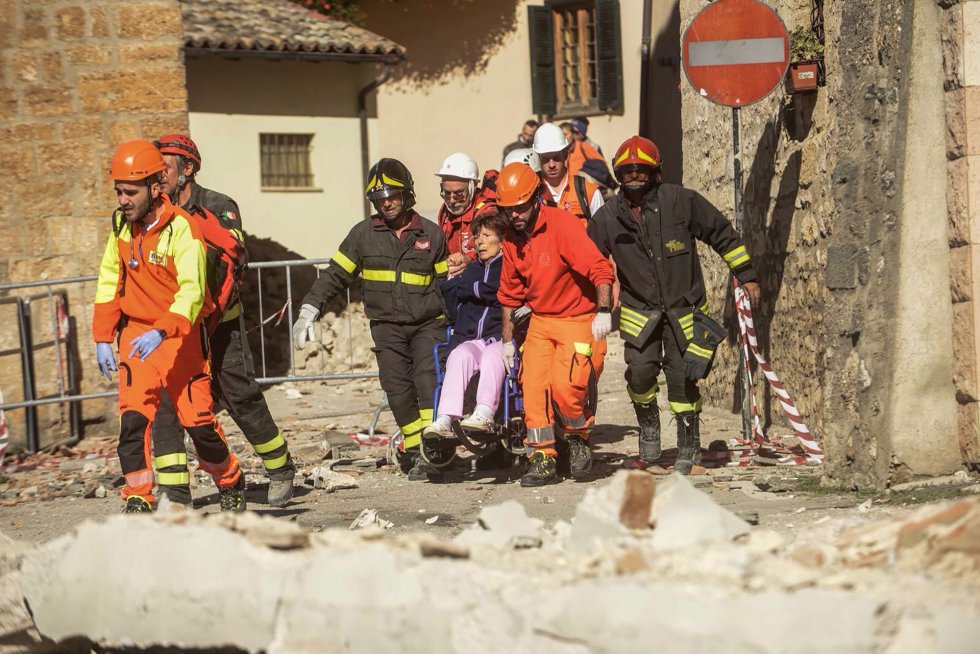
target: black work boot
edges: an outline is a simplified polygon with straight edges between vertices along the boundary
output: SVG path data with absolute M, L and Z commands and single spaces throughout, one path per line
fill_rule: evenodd
M 659 408 L 655 402 L 648 404 L 642 404 L 634 403 L 633 406 L 637 417 L 639 429 L 639 459 L 646 463 L 651 464 L 659 459 L 662 453 L 661 444 L 661 428 Z
M 684 475 L 689 475 L 694 465 L 701 462 L 699 423 L 699 414 L 695 412 L 676 413 L 678 450 L 675 466 L 675 472 Z
M 219 488 L 220 508 L 222 512 L 228 511 L 237 513 L 246 512 L 245 487 L 245 477 L 244 473 L 240 473 L 239 479 L 233 486 L 223 489 Z
M 569 467 L 571 477 L 578 479 L 586 476 L 591 472 L 592 464 L 592 453 L 587 441 L 580 436 L 570 434 L 567 438 L 569 453 Z
M 441 471 L 424 460 L 418 448 L 415 448 L 411 450 L 403 452 L 399 452 L 398 457 L 399 466 L 403 473 L 405 473 L 409 481 L 438 481 L 442 479 L 443 475 Z
M 141 496 L 133 495 L 128 497 L 123 513 L 125 514 L 134 513 L 149 513 L 154 511 L 154 506 Z
M 558 480 L 557 473 L 557 465 L 554 457 L 549 456 L 543 451 L 538 450 L 531 453 L 528 467 L 525 473 L 521 478 L 520 483 L 521 487 L 536 487 L 554 483 Z

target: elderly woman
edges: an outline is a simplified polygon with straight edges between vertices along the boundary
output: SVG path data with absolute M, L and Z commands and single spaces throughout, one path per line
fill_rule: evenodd
M 462 274 L 445 282 L 442 290 L 450 315 L 456 308 L 453 341 L 456 345 L 449 354 L 435 421 L 425 429 L 423 436 L 453 436 L 451 421 L 462 417 L 465 390 L 472 377 L 480 371 L 476 398 L 477 404 L 472 414 L 461 421 L 461 427 L 471 431 L 488 431 L 492 428 L 506 375 L 501 338 L 501 306 L 497 299 L 502 261 L 502 241 L 507 223 L 501 214 L 480 215 L 471 225 L 478 256 L 478 260 L 471 263 Z

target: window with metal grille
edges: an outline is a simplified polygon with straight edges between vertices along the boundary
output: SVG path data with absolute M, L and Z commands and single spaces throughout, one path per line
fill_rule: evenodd
M 278 134 L 260 133 L 261 168 L 261 184 L 263 189 L 309 189 L 314 188 L 313 174 L 310 157 L 313 134 Z
M 544 6 L 528 6 L 532 82 L 532 103 L 534 112 L 540 115 L 558 117 L 600 113 L 617 113 L 623 111 L 622 69 L 619 0 L 545 0 Z

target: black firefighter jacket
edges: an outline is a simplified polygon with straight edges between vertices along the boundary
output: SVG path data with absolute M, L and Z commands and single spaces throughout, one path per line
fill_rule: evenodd
M 690 317 L 696 307 L 706 311 L 706 294 L 702 270 L 694 239 L 704 241 L 721 256 L 741 283 L 755 281 L 756 275 L 746 248 L 731 224 L 718 209 L 696 192 L 675 184 L 658 184 L 645 195 L 640 222 L 635 219 L 622 190 L 596 213 L 588 227 L 588 233 L 604 256 L 613 256 L 621 286 L 621 302 L 624 306 L 621 331 L 628 341 L 631 319 L 641 327 L 665 311 L 690 340 Z
M 448 252 L 444 235 L 438 226 L 414 212 L 411 221 L 401 239 L 377 216 L 360 222 L 352 228 L 327 267 L 303 299 L 303 303 L 315 306 L 322 314 L 327 304 L 359 275 L 363 278 L 363 297 L 365 313 L 369 320 L 406 324 L 415 324 L 444 315 L 444 307 L 439 284 L 446 279 Z

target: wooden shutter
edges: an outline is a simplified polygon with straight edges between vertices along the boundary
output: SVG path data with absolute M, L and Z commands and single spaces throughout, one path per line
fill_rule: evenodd
M 598 106 L 601 111 L 610 112 L 621 112 L 624 108 L 620 17 L 619 0 L 596 0 L 596 54 L 598 74 Z
M 538 6 L 528 6 L 528 15 L 532 94 L 532 111 L 536 114 L 550 116 L 556 114 L 557 98 L 555 71 L 553 24 L 551 8 Z

